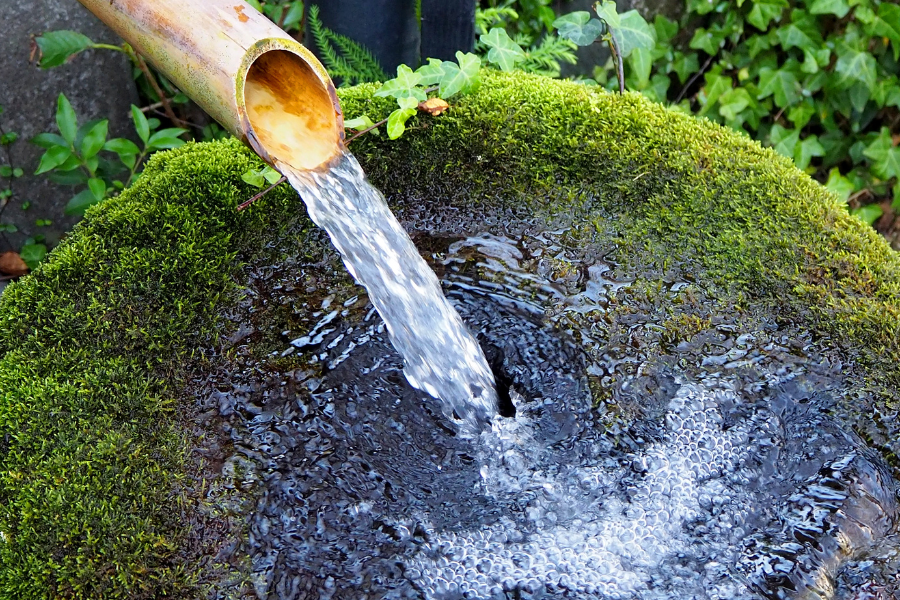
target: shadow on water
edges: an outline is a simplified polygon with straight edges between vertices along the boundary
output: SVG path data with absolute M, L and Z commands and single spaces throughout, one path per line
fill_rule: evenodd
M 643 357 L 640 330 L 665 338 L 661 317 L 634 311 L 615 344 L 603 315 L 629 301 L 631 280 L 601 255 L 586 262 L 566 255 L 563 231 L 510 239 L 486 234 L 464 239 L 420 238 L 419 247 L 428 247 L 446 293 L 480 343 L 496 377 L 502 408 L 490 431 L 473 438 L 456 435 L 434 400 L 410 387 L 380 321 L 361 289 L 344 284 L 308 311 L 286 282 L 311 278 L 320 283 L 341 269 L 325 259 L 281 272 L 259 270 L 253 284 L 258 292 L 233 318 L 247 324 L 263 304 L 294 305 L 295 322 L 266 357 L 252 352 L 253 331 L 245 329 L 197 397 L 230 441 L 220 480 L 251 493 L 246 536 L 219 558 L 236 561 L 248 556 L 251 581 L 243 596 L 265 598 L 614 598 L 618 599 L 891 598 L 898 594 L 897 485 L 877 454 L 830 415 L 845 386 L 842 365 L 799 334 L 787 334 L 763 320 L 750 332 L 725 322 L 699 330 L 689 340 L 670 340 L 670 352 Z M 671 299 L 690 292 L 688 282 L 672 281 L 660 292 Z

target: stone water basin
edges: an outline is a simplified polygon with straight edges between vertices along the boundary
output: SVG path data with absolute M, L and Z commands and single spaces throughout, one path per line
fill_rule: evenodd
M 380 319 L 332 254 L 314 264 L 294 255 L 286 266 L 255 265 L 247 299 L 230 318 L 245 326 L 290 305 L 292 317 L 265 325 L 278 329 L 276 349 L 262 357 L 254 348 L 261 335 L 246 327 L 218 371 L 198 381 L 198 400 L 229 440 L 223 475 L 250 495 L 247 535 L 230 552 L 248 556 L 254 593 L 261 598 L 600 598 L 620 599 L 887 598 L 898 592 L 897 485 L 888 466 L 839 417 L 840 398 L 852 388 L 834 352 L 801 331 L 781 326 L 764 313 L 726 316 L 678 344 L 666 338 L 667 322 L 659 304 L 681 305 L 684 318 L 709 301 L 694 283 L 671 280 L 651 294 L 638 293 L 641 278 L 615 264 L 615 248 L 584 250 L 573 244 L 574 232 L 566 229 L 511 237 L 483 233 L 467 238 L 419 237 L 450 298 L 485 349 L 498 378 L 503 406 L 490 431 L 473 438 L 458 436 L 433 399 L 409 387 L 402 375 L 402 360 L 390 346 Z M 302 280 L 331 281 L 332 292 L 317 307 L 305 308 Z M 611 314 L 639 316 L 624 323 L 608 323 Z M 288 322 L 299 323 L 306 334 L 298 337 Z

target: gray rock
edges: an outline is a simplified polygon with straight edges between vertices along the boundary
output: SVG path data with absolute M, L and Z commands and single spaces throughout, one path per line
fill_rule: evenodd
M 25 176 L 12 181 L 13 196 L 0 215 L 0 222 L 15 224 L 19 232 L 5 234 L 0 250 L 19 249 L 25 237 L 43 233 L 52 245 L 80 218 L 65 216 L 62 210 L 77 188 L 52 184 L 45 175 L 33 176 L 43 150 L 27 141 L 36 134 L 47 131 L 56 132 L 55 116 L 57 96 L 62 92 L 69 98 L 81 123 L 97 118 L 109 118 L 111 137 L 134 137 L 128 108 L 138 100 L 129 62 L 123 54 L 107 50 L 88 50 L 74 57 L 70 63 L 48 70 L 42 70 L 29 61 L 32 35 L 54 30 L 71 30 L 81 32 L 97 42 L 120 44 L 120 40 L 76 0 L 36 0 L 32 2 L 0 2 L 0 22 L 4 23 L 4 35 L 0 37 L 0 104 L 4 109 L 0 122 L 4 131 L 18 133 L 18 139 L 8 150 L 0 147 L 0 164 L 11 163 L 25 171 Z M 51 219 L 52 226 L 36 227 L 36 219 Z M 0 189 L 6 189 L 8 181 L 0 178 Z M 30 201 L 30 207 L 23 212 L 21 205 Z

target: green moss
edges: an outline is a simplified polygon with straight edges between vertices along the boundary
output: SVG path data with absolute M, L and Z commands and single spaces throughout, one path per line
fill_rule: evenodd
M 285 185 L 243 214 L 233 208 L 256 192 L 240 180 L 241 173 L 260 164 L 251 153 L 232 141 L 192 145 L 155 157 L 138 183 L 118 197 L 97 207 L 36 273 L 5 290 L 0 308 L 0 598 L 141 598 L 194 595 L 198 564 L 188 527 L 200 501 L 194 491 L 190 407 L 175 400 L 187 364 L 214 344 L 220 318 L 245 280 L 238 258 L 258 251 L 303 209 Z M 900 258 L 866 226 L 847 215 L 835 198 L 772 151 L 714 124 L 671 113 L 635 95 L 615 96 L 574 84 L 527 76 L 486 72 L 479 93 L 456 101 L 447 115 L 414 117 L 411 130 L 397 142 L 368 134 L 352 145 L 372 180 L 399 210 L 413 212 L 424 202 L 457 207 L 461 216 L 502 210 L 540 220 L 576 221 L 618 245 L 617 262 L 661 273 L 678 265 L 721 292 L 721 307 L 761 306 L 846 347 L 848 356 L 861 358 L 873 385 L 893 393 L 900 389 Z M 373 84 L 340 91 L 346 115 L 386 116 L 391 102 L 372 98 Z M 675 311 L 665 325 L 665 343 L 689 339 L 712 321 Z M 892 410 L 885 392 L 881 412 Z
M 215 330 L 215 316 L 235 288 L 237 250 L 252 244 L 255 236 L 298 211 L 300 203 L 293 194 L 280 191 L 270 202 L 269 215 L 255 209 L 239 216 L 233 208 L 254 192 L 240 180 L 240 174 L 259 160 L 235 142 L 195 146 L 155 156 L 138 184 L 93 211 L 37 272 L 6 290 L 0 302 L 0 564 L 0 598 L 152 598 L 186 593 L 194 576 L 194 566 L 182 548 L 187 535 L 182 507 L 188 495 L 189 445 L 172 390 L 185 363 Z

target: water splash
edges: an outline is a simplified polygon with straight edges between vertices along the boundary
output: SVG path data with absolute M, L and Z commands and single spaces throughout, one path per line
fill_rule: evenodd
M 345 152 L 331 169 L 323 171 L 298 171 L 283 163 L 278 167 L 302 197 L 313 221 L 327 231 L 351 275 L 368 290 L 370 299 L 386 324 L 392 344 L 405 359 L 404 374 L 411 385 L 442 401 L 444 414 L 459 424 L 465 432 L 478 432 L 496 413 L 496 397 L 493 376 L 481 349 L 466 329 L 459 316 L 443 296 L 438 279 L 419 254 L 406 232 L 391 212 L 382 194 L 367 182 L 360 166 L 352 155 Z

